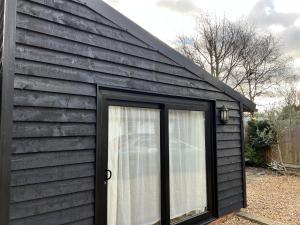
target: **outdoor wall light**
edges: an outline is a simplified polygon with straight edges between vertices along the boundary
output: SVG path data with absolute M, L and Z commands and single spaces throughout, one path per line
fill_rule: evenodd
M 229 112 L 228 108 L 227 108 L 223 105 L 221 109 L 220 110 L 220 119 L 222 124 L 226 124 L 228 122 L 229 118 Z

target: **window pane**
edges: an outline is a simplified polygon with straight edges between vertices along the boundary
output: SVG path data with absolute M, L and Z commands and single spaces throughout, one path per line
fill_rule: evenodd
M 203 213 L 207 211 L 207 197 L 206 174 L 205 133 L 205 113 L 200 111 L 173 110 L 169 110 L 169 133 L 170 181 L 170 210 L 171 220 L 172 224 L 185 220 Z
M 160 125 L 160 111 L 157 109 L 152 109 L 129 107 L 109 106 L 109 131 L 108 154 L 108 169 L 112 171 L 112 177 L 108 182 L 108 225 L 156 225 L 160 224 Z

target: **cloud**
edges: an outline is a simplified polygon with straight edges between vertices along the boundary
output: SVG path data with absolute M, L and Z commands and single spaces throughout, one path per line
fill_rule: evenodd
M 120 0 L 108 0 L 106 1 L 112 4 L 119 4 L 120 2 Z
M 180 13 L 187 13 L 192 12 L 197 10 L 197 7 L 192 0 L 159 0 L 157 3 L 158 6 L 166 8 L 170 10 L 179 12 Z
M 256 3 L 252 9 L 249 14 L 249 19 L 253 21 L 260 26 L 265 26 L 267 27 L 271 25 L 281 25 L 285 27 L 287 27 L 291 25 L 300 17 L 300 13 L 287 13 L 277 12 L 275 8 L 275 5 L 273 0 L 261 0 Z
M 300 27 L 296 26 L 290 26 L 282 32 L 281 37 L 285 46 L 285 48 L 286 52 L 296 58 L 299 58 L 300 56 Z
M 273 0 L 259 0 L 253 7 L 248 15 L 249 20 L 253 22 L 259 27 L 262 31 L 267 30 L 275 34 L 274 35 L 279 37 L 282 42 L 283 46 L 283 51 L 287 54 L 292 56 L 295 58 L 300 58 L 300 26 L 296 25 L 300 17 L 300 13 L 277 12 L 276 5 Z

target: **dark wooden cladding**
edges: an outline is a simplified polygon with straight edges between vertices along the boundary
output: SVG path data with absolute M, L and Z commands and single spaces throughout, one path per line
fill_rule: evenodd
M 13 136 L 14 138 L 37 137 L 55 137 L 78 136 L 88 136 L 95 135 L 95 124 L 91 124 L 65 123 L 44 123 L 38 122 L 40 123 L 20 122 L 15 122 L 13 126 Z
M 242 166 L 240 162 L 235 162 L 235 163 L 220 165 L 218 167 L 218 174 L 222 174 L 236 171 L 241 170 L 242 170 Z
M 221 160 L 219 160 L 218 164 L 218 168 L 219 166 L 228 165 L 232 165 L 234 163 L 238 163 L 236 162 L 240 163 L 241 161 L 241 157 L 239 156 L 228 156 L 230 157 L 225 157 Z
M 82 137 L 78 136 L 76 137 L 57 137 L 43 138 L 39 137 L 35 138 L 22 138 L 14 139 L 12 146 L 12 153 L 15 154 L 33 153 L 40 152 L 49 152 L 66 151 L 70 150 L 71 151 L 78 150 L 91 149 L 95 149 L 95 136 L 84 136 Z
M 219 191 L 222 191 L 231 189 L 235 187 L 240 187 L 242 184 L 242 180 L 239 178 L 235 179 L 234 179 L 226 181 L 219 183 Z
M 240 148 L 241 146 L 240 140 L 233 140 L 219 141 L 219 139 L 217 143 L 217 147 L 218 151 L 220 149 Z
M 22 155 L 16 155 L 12 156 L 11 161 L 11 169 L 12 171 L 17 170 L 22 170 L 36 168 L 52 167 L 56 166 L 74 164 L 80 164 L 94 162 L 95 160 L 95 155 L 94 150 L 88 150 L 78 151 L 78 150 L 74 152 L 68 151 L 64 152 L 64 151 L 60 152 L 42 153 L 37 153 Z
M 17 43 L 21 43 L 37 47 L 55 50 L 60 52 L 64 52 L 74 54 L 88 58 L 90 58 L 108 62 L 112 62 L 121 65 L 125 65 L 138 68 L 142 68 L 147 70 L 160 72 L 162 73 L 188 77 L 189 78 L 195 78 L 188 73 L 181 67 L 176 67 L 164 64 L 143 59 L 133 56 L 116 52 L 102 48 L 91 46 L 60 38 L 53 37 L 48 35 L 38 34 L 38 35 L 34 32 L 24 30 L 20 29 L 18 33 L 17 39 Z M 218 90 L 207 85 L 207 87 L 215 91 L 219 91 Z
M 225 208 L 236 203 L 242 204 L 242 202 L 240 202 L 243 195 L 242 193 L 237 193 L 239 194 L 234 194 L 227 198 L 223 198 L 222 200 L 222 197 L 221 197 L 217 200 L 219 200 L 219 205 L 221 208 Z M 219 196 L 222 196 L 222 195 L 219 194 Z
M 34 4 L 29 1 L 18 0 L 18 4 L 17 9 L 18 12 L 26 14 L 42 19 L 54 22 L 81 30 L 85 31 L 85 32 L 104 36 L 113 39 L 130 43 L 141 47 L 150 48 L 149 46 L 142 41 L 136 38 L 124 30 L 116 29 L 112 27 L 108 27 L 105 25 L 98 22 L 95 22 L 81 18 L 77 16 L 65 12 L 59 11 L 55 9 L 38 4 Z
M 66 224 L 70 222 L 72 222 L 92 217 L 94 214 L 94 205 L 92 204 L 86 204 L 88 205 L 84 205 L 80 206 L 57 211 L 50 213 L 44 214 L 40 214 L 37 216 L 22 218 L 23 219 L 12 220 L 10 224 L 13 225 L 28 225 L 39 224 L 41 220 L 42 222 L 43 220 L 43 225 L 49 225 Z
M 85 35 L 87 34 L 84 31 L 78 30 L 75 28 L 68 27 L 55 23 L 39 19 L 23 14 L 18 14 L 17 19 L 17 27 L 45 34 L 62 38 L 80 43 L 83 43 L 91 46 L 95 46 L 101 48 L 108 49 L 125 54 L 139 57 L 145 59 L 151 60 L 176 66 L 176 64 L 170 60 L 154 51 L 150 49 L 144 49 L 126 42 L 121 42 L 105 37 L 94 34 Z
M 231 113 L 231 115 L 227 124 L 235 125 L 239 125 L 240 123 L 240 118 L 238 117 L 234 117 L 232 114 L 234 113 Z M 217 118 L 216 121 L 217 125 L 223 125 L 223 124 L 220 120 L 220 118 Z
M 85 109 L 96 110 L 96 98 L 92 97 L 85 96 L 81 96 L 65 94 L 51 93 L 46 92 L 36 91 L 21 90 L 15 89 L 14 94 L 14 106 L 22 106 L 45 107 L 53 108 L 76 109 Z
M 48 199 L 41 199 L 19 203 L 15 203 L 11 205 L 11 211 L 13 212 L 10 216 L 11 219 L 15 219 L 28 217 L 33 216 L 37 214 L 42 214 L 62 210 L 66 208 L 72 207 L 76 207 L 81 205 L 92 204 L 94 201 L 94 196 L 93 191 L 84 191 L 73 194 L 70 194 L 52 197 Z
M 95 198 L 96 140 L 96 131 L 97 113 L 97 86 L 139 92 L 151 95 L 161 95 L 201 100 L 214 102 L 216 107 L 216 137 L 218 204 L 219 216 L 240 208 L 243 204 L 243 164 L 241 150 L 242 145 L 240 103 L 215 85 L 201 73 L 193 73 L 184 66 L 180 65 L 144 40 L 136 37 L 126 29 L 86 6 L 79 0 L 17 0 L 17 6 L 14 60 L 14 84 L 12 120 L 13 118 L 12 134 L 13 138 L 10 159 L 10 216 L 10 225 L 94 225 Z M 224 126 L 219 119 L 219 109 L 224 105 L 229 109 L 230 119 Z
M 122 30 L 125 30 L 121 28 L 121 27 L 102 16 L 94 11 L 86 7 L 82 7 L 80 4 L 70 1 L 61 0 L 59 1 L 36 0 L 35 0 L 30 1 L 34 2 L 48 6 L 49 6 L 55 9 L 60 10 L 64 12 L 67 12 L 85 19 L 88 19 L 109 26 Z
M 235 171 L 231 173 L 222 174 L 222 175 L 219 174 L 218 178 L 218 182 L 222 183 L 222 182 L 238 179 L 242 179 L 242 171 Z
M 240 148 L 231 148 L 227 149 L 218 149 L 217 152 L 217 157 L 221 158 L 224 157 L 235 156 L 239 156 L 240 154 Z
M 29 201 L 27 200 L 41 199 L 46 197 L 57 196 L 72 193 L 80 192 L 94 189 L 94 177 L 88 177 L 84 178 L 80 178 L 53 182 L 28 185 L 21 186 L 11 187 L 11 203 Z
M 13 171 L 11 175 L 11 186 L 21 186 L 25 185 L 43 183 L 56 181 L 63 180 L 67 180 L 77 178 L 86 177 L 90 177 L 95 175 L 95 169 L 94 162 L 89 163 L 75 164 L 51 167 L 37 168 L 23 170 Z
M 229 107 L 229 113 L 230 121 L 228 122 L 236 120 L 239 118 L 240 118 L 240 113 L 238 109 L 237 110 L 235 109 L 230 109 Z M 218 116 L 220 115 L 220 111 L 219 111 L 221 107 L 217 108 L 217 110 L 216 115 Z M 227 106 L 227 104 L 223 104 L 223 105 Z M 227 103 L 230 105 L 231 105 L 231 103 Z M 219 122 L 218 119 L 217 122 Z
M 77 68 L 56 65 L 54 64 L 50 64 L 47 62 L 41 62 L 18 59 L 16 62 L 16 73 L 24 75 L 57 79 L 64 80 L 76 81 L 86 83 L 104 83 L 107 79 L 108 85 L 116 81 L 118 77 L 123 78 L 121 77 L 155 82 L 166 84 L 170 84 L 182 87 L 200 88 L 207 89 L 212 91 L 217 90 L 208 84 L 198 80 L 189 79 L 177 76 L 175 80 L 173 75 L 153 73 L 143 71 L 135 75 L 136 74 L 131 73 L 130 75 L 122 74 L 115 74 L 113 75 L 108 73 L 93 71 Z
M 223 125 L 217 126 L 217 133 L 238 133 L 236 132 L 240 133 L 241 129 L 240 130 L 240 125 L 236 125 L 226 124 L 227 125 Z
M 94 219 L 92 218 L 87 218 L 89 219 L 85 219 L 72 223 L 68 223 L 64 225 L 94 225 Z
M 93 111 L 89 110 L 67 109 L 40 108 L 28 107 L 15 107 L 13 114 L 13 117 L 14 121 L 46 122 L 63 122 L 86 123 L 96 123 L 96 113 Z
M 229 133 L 217 133 L 217 140 L 220 141 L 225 141 L 229 140 L 227 141 L 234 140 L 240 140 L 241 136 L 240 138 L 240 133 L 238 132 L 234 133 L 233 132 Z
M 15 89 L 44 91 L 45 92 L 51 92 L 60 93 L 73 94 L 89 96 L 96 96 L 96 90 L 95 85 L 79 83 L 77 82 L 65 81 L 42 78 L 32 77 L 28 76 L 16 75 L 14 81 L 15 79 L 14 85 Z
M 218 109 L 222 107 L 223 105 L 227 105 L 225 106 L 230 110 L 237 110 L 241 109 L 239 108 L 239 104 L 238 102 L 234 102 L 222 101 L 220 100 L 216 102 L 216 106 Z
M 238 209 L 242 208 L 243 206 L 241 202 L 237 202 L 237 203 L 230 204 L 230 205 L 224 208 L 220 209 L 219 214 L 221 215 L 225 215 L 233 212 L 237 210 Z
M 113 86 L 121 88 L 128 88 L 140 90 L 142 89 L 151 92 L 159 92 L 167 94 L 179 93 L 177 95 L 189 97 L 197 97 L 201 96 L 204 99 L 212 100 L 217 99 L 230 101 L 234 101 L 223 93 L 215 92 L 205 89 L 182 87 L 184 86 L 178 86 L 151 81 L 131 79 L 146 71 L 142 70 L 135 71 L 137 70 L 127 67 L 117 66 L 110 62 L 102 62 L 80 56 L 71 56 L 67 54 L 44 49 L 41 49 L 29 46 L 18 45 L 16 54 L 18 58 L 54 64 L 61 66 L 69 66 L 71 65 L 75 68 L 94 71 L 95 72 L 116 74 L 109 76 L 108 81 L 104 78 L 99 80 L 99 84 L 106 86 Z
M 235 196 L 241 194 L 243 190 L 239 187 L 234 187 L 236 188 L 233 188 L 229 190 L 227 190 L 220 192 L 219 196 L 219 200 L 227 199 L 233 196 Z

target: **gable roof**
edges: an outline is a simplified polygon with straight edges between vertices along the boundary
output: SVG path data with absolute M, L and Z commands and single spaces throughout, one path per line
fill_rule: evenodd
M 219 89 L 223 91 L 229 96 L 243 104 L 244 110 L 252 112 L 256 110 L 256 105 L 251 101 L 247 98 L 236 91 L 201 68 L 189 59 L 184 56 L 154 36 L 110 6 L 101 0 L 74 0 L 86 5 L 94 11 L 100 14 L 124 29 L 131 34 L 144 42 L 149 45 L 162 54 L 166 56 L 187 70 L 196 75 L 205 81 Z

